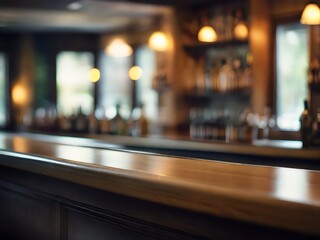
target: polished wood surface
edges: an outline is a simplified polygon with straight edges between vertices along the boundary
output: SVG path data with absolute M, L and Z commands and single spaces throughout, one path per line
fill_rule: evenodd
M 241 164 L 225 163 L 217 161 L 197 160 L 121 151 L 79 146 L 75 146 L 80 139 L 72 138 L 54 137 L 55 141 L 48 137 L 49 140 L 33 138 L 16 134 L 8 134 L 2 133 L 0 137 L 0 165 L 28 171 L 77 183 L 110 192 L 176 207 L 204 213 L 221 217 L 255 223 L 268 226 L 286 229 L 304 233 L 320 235 L 320 172 L 307 170 L 275 167 L 267 167 Z
M 146 149 L 185 150 L 216 153 L 226 153 L 242 155 L 253 156 L 288 158 L 299 160 L 309 160 L 317 162 L 320 162 L 320 148 L 302 148 L 302 144 L 301 141 L 277 140 L 270 140 L 266 139 L 256 140 L 251 143 L 227 143 L 219 141 L 208 141 L 196 139 L 189 139 L 174 135 L 166 136 L 153 135 L 146 137 L 114 136 L 116 135 L 88 134 L 78 134 L 69 136 L 76 137 L 71 140 L 66 136 L 59 138 L 59 142 L 70 144 L 92 147 L 111 148 L 131 147 L 135 148 Z M 19 133 L 19 135 L 34 139 L 43 140 L 43 134 L 29 133 Z M 44 141 L 56 142 L 55 136 L 47 135 Z M 87 139 L 91 139 L 93 141 L 88 141 Z
M 151 137 L 143 138 L 134 138 L 126 136 L 98 135 L 94 135 L 85 135 L 85 137 L 102 140 L 106 142 L 126 146 L 139 146 L 149 148 L 179 149 L 183 150 L 185 149 L 199 151 L 206 151 L 227 153 L 251 155 L 256 156 L 279 157 L 292 158 L 296 159 L 300 158 L 301 159 L 320 160 L 320 148 L 302 148 L 302 144 L 301 141 L 267 140 L 255 140 L 252 144 L 244 143 L 232 143 L 218 142 L 202 141 L 198 139 L 190 139 L 188 140 L 176 138 Z

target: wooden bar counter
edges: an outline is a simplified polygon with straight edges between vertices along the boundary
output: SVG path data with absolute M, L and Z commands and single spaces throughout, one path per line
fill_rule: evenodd
M 320 172 L 316 170 L 253 165 L 192 158 L 167 156 L 149 153 L 140 153 L 138 151 L 114 149 L 121 144 L 92 139 L 26 134 L 0 133 L 0 239 L 7 239 L 272 239 L 320 239 Z M 319 160 L 319 150 L 310 151 L 305 159 Z M 272 158 L 272 152 L 263 157 Z M 299 160 L 303 159 L 302 151 Z

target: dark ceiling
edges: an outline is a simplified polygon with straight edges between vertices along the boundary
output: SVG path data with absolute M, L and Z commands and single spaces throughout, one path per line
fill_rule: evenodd
M 215 4 L 223 1 L 221 0 L 49 0 L 0 0 L 0 31 L 42 31 L 44 30 L 48 31 L 63 30 L 69 31 L 106 32 L 116 31 L 122 28 L 150 26 L 150 24 L 160 17 L 168 14 L 170 7 L 193 7 L 205 4 Z M 81 5 L 80 9 L 72 10 L 67 6 L 75 2 Z M 235 0 L 227 0 L 230 1 L 237 1 Z
M 41 0 L 0 0 L 0 8 L 21 8 L 28 9 L 26 8 L 33 9 L 45 9 L 60 10 L 64 9 L 67 4 L 71 3 L 76 1 L 74 0 L 55 0 L 51 1 Z M 111 2 L 118 3 L 122 2 L 139 3 L 156 5 L 179 6 L 189 6 L 202 5 L 211 3 L 216 2 L 223 2 L 220 0 L 97 0 L 103 2 Z M 86 2 L 91 2 L 90 0 Z

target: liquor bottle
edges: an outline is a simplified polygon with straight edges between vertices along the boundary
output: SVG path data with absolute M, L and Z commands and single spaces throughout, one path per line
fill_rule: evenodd
M 131 132 L 132 136 L 146 136 L 148 133 L 148 121 L 146 116 L 145 109 L 143 104 L 140 104 L 138 107 L 134 108 L 133 112 L 132 110 L 131 125 Z
M 232 84 L 234 81 L 234 72 L 231 65 L 229 60 L 222 60 L 221 65 L 222 65 L 219 71 L 219 91 L 222 92 L 226 92 L 232 90 Z
M 59 125 L 58 123 L 59 127 L 59 131 L 60 130 L 64 132 L 68 132 L 72 131 L 72 124 L 71 119 L 66 116 L 62 114 L 59 117 Z
M 82 133 L 87 132 L 88 130 L 88 120 L 86 116 L 83 112 L 81 107 L 79 107 L 77 115 L 75 121 L 75 132 Z
M 98 106 L 95 111 L 94 114 L 94 116 L 96 120 L 96 132 L 102 134 L 109 134 L 110 132 L 110 122 L 106 115 L 106 110 L 104 107 L 100 106 Z
M 245 142 L 249 143 L 252 142 L 253 136 L 253 114 L 250 108 L 248 107 L 246 107 L 240 115 L 239 119 L 240 125 L 239 123 L 238 136 L 238 140 L 241 142 Z
M 218 61 L 213 61 L 211 70 L 212 86 L 212 91 L 214 92 L 218 92 L 219 88 L 219 76 L 220 62 Z
M 97 121 L 97 117 L 96 119 L 94 111 L 90 113 L 88 120 L 89 128 L 88 126 L 89 133 L 93 134 L 97 132 L 97 125 L 98 127 Z
M 311 115 L 309 111 L 308 102 L 306 99 L 304 102 L 304 109 L 301 115 L 300 120 L 301 125 L 300 129 L 301 133 L 301 138 L 303 147 L 307 147 L 310 146 L 311 142 L 312 132 L 312 120 Z
M 128 128 L 127 123 L 123 117 L 121 116 L 120 111 L 121 107 L 120 104 L 117 104 L 116 107 L 116 113 L 114 118 L 110 120 L 110 124 L 111 134 L 120 135 L 127 135 L 128 133 Z
M 242 73 L 241 62 L 240 58 L 235 58 L 233 62 L 234 76 L 232 87 L 233 92 L 234 91 L 238 91 L 240 87 L 239 88 L 240 84 L 240 79 L 241 79 L 243 74 Z

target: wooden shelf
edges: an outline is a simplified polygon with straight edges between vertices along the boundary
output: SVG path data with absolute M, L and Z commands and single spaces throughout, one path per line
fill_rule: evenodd
M 192 56 L 197 57 L 206 52 L 214 49 L 219 50 L 227 48 L 240 47 L 248 46 L 249 45 L 249 41 L 247 40 L 231 40 L 229 41 L 224 41 L 209 43 L 199 43 L 192 45 L 184 45 L 184 49 L 188 54 Z
M 238 100 L 240 99 L 244 101 L 249 101 L 250 99 L 250 89 L 243 89 L 241 90 L 225 92 L 217 92 L 197 93 L 195 92 L 191 93 L 187 93 L 185 96 L 186 99 L 191 100 L 197 100 L 210 101 L 218 99 L 223 99 L 227 98 L 230 99 L 234 99 Z

